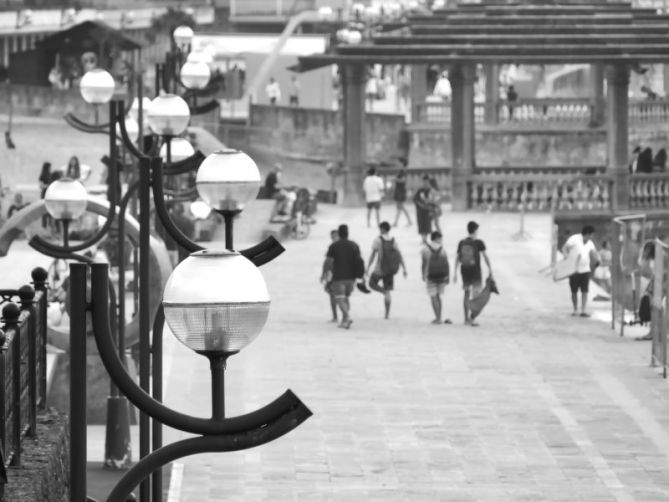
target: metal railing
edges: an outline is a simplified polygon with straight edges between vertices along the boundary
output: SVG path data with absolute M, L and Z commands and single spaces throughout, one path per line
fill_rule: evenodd
M 317 7 L 315 0 L 230 0 L 230 18 L 246 16 L 261 16 L 284 17 L 290 16 L 305 10 L 313 10 Z
M 2 421 L 0 428 L 1 457 L 0 468 L 0 496 L 7 481 L 6 466 L 21 466 L 21 441 L 24 436 L 34 436 L 36 428 L 37 411 L 45 409 L 47 388 L 46 367 L 47 309 L 46 270 L 39 268 L 32 271 L 32 275 L 34 287 L 27 285 L 15 290 L 0 290 L 0 298 L 2 302 L 2 333 L 0 337 L 0 414 Z

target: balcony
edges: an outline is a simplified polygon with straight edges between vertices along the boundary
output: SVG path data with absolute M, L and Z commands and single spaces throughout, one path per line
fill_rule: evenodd
M 230 0 L 230 21 L 237 23 L 283 23 L 290 17 L 300 12 L 308 10 L 314 10 L 318 8 L 322 2 L 315 0 Z

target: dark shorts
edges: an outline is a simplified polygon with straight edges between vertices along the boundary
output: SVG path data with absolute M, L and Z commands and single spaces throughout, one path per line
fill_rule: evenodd
M 481 271 L 479 267 L 475 267 L 471 268 L 461 266 L 461 271 L 463 286 L 464 288 L 473 287 L 471 286 L 477 287 L 482 284 L 482 276 Z
M 355 284 L 355 280 L 337 280 L 331 282 L 331 288 L 332 294 L 336 297 L 349 297 L 353 291 Z
M 293 96 L 289 96 L 289 104 L 294 105 L 298 105 L 299 103 L 299 101 L 298 96 L 291 95 Z
M 591 273 L 587 272 L 585 273 L 578 273 L 574 274 L 569 277 L 569 281 L 570 289 L 572 293 L 577 293 L 579 290 L 583 293 L 588 293 Z
M 379 274 L 372 273 L 369 280 L 370 284 L 370 288 L 375 289 L 377 288 L 385 291 L 392 291 L 394 288 L 394 275 L 390 274 L 383 276 Z M 382 288 L 378 288 L 379 281 L 382 283 Z
M 370 209 L 380 209 L 381 204 L 380 201 L 377 201 L 373 202 L 368 202 L 367 204 L 367 208 Z

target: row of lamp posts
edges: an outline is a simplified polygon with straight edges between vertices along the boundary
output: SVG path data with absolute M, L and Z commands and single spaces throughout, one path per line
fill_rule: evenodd
M 175 94 L 158 94 L 147 108 L 147 122 L 153 133 L 163 138 L 164 165 L 160 155 L 148 155 L 134 145 L 129 133 L 142 132 L 143 99 L 139 96 L 139 122 L 137 130 L 126 120 L 123 100 L 114 100 L 114 80 L 106 71 L 98 69 L 85 74 L 80 84 L 83 99 L 97 106 L 109 102 L 110 115 L 109 212 L 104 227 L 84 243 L 71 244 L 68 239 L 68 223 L 82 215 L 87 205 L 87 192 L 80 182 L 65 178 L 50 184 L 45 194 L 46 211 L 63 223 L 63 246 L 32 238 L 33 247 L 55 258 L 69 258 L 79 262 L 70 264 L 70 370 L 71 502 L 86 502 L 86 421 L 86 316 L 90 310 L 95 339 L 104 365 L 111 377 L 115 414 L 126 416 L 110 427 L 127 426 L 128 412 L 126 397 L 140 410 L 140 460 L 121 479 L 106 499 L 111 502 L 132 500 L 131 492 L 139 485 L 139 501 L 162 501 L 161 468 L 168 462 L 199 452 L 240 450 L 263 444 L 291 431 L 312 414 L 290 390 L 262 409 L 234 418 L 225 417 L 224 372 L 227 359 L 245 347 L 260 333 L 267 319 L 270 302 L 267 288 L 258 267 L 279 255 L 284 249 L 272 238 L 241 252 L 234 251 L 233 220 L 257 194 L 261 178 L 255 162 L 244 153 L 234 150 L 221 150 L 204 158 L 199 152 L 176 164 L 172 160 L 190 120 L 190 106 Z M 115 291 L 109 285 L 108 264 L 96 263 L 76 253 L 103 239 L 118 211 L 120 251 L 125 239 L 121 230 L 129 197 L 134 190 L 139 202 L 139 385 L 127 374 L 123 338 L 125 286 L 119 278 L 118 313 L 119 336 L 115 342 L 110 327 L 109 295 Z M 165 320 L 179 341 L 210 360 L 212 415 L 210 419 L 189 416 L 162 405 L 162 331 Z M 202 201 L 222 216 L 225 223 L 225 250 L 206 250 L 181 233 L 167 212 L 162 176 L 186 172 L 199 163 L 195 184 Z M 150 220 L 152 192 L 156 213 L 171 238 L 192 254 L 174 269 L 164 288 L 162 303 L 152 320 L 150 308 Z M 139 161 L 139 181 L 130 186 L 118 205 L 116 155 L 117 127 L 123 146 Z M 181 83 L 203 88 L 210 78 L 199 61 L 186 61 L 180 75 Z M 162 446 L 162 425 L 166 425 L 197 435 L 190 439 Z M 121 433 L 122 440 L 112 464 L 119 465 L 130 458 L 129 437 Z M 76 121 L 81 129 L 99 133 L 101 128 Z M 109 422 L 105 457 L 112 454 L 109 436 Z M 123 252 L 118 252 L 119 270 L 124 266 Z M 178 28 L 174 37 L 189 35 Z M 191 152 L 181 149 L 179 157 Z M 183 46 L 184 38 L 174 41 Z M 90 274 L 90 293 L 87 278 Z

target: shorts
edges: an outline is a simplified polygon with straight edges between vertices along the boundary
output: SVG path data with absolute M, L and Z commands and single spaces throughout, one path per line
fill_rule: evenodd
M 355 282 L 354 278 L 349 280 L 337 280 L 331 282 L 331 288 L 332 294 L 336 297 L 349 297 L 354 289 Z
M 577 273 L 569 276 L 569 283 L 572 294 L 576 294 L 579 290 L 583 293 L 588 293 L 589 287 L 590 278 L 591 274 L 588 272 L 584 273 Z
M 611 280 L 611 271 L 609 266 L 601 266 L 600 264 L 600 266 L 596 268 L 593 274 L 593 278 L 600 280 Z
M 426 282 L 427 288 L 427 292 L 430 297 L 443 294 L 447 283 L 446 281 L 435 282 L 428 279 Z
M 299 103 L 299 101 L 298 96 L 292 95 L 290 96 L 289 97 L 289 104 L 292 105 L 298 105 Z
M 380 209 L 381 204 L 380 201 L 376 201 L 372 202 L 367 202 L 367 204 L 366 204 L 368 209 Z
M 394 288 L 394 274 L 389 274 L 384 276 L 376 273 L 372 273 L 369 280 L 370 288 L 378 290 L 381 289 L 384 291 L 392 291 Z M 382 288 L 377 287 L 379 282 L 382 282 Z
M 482 280 L 481 271 L 479 267 L 467 267 L 461 266 L 461 272 L 462 280 L 464 289 L 472 288 L 481 288 Z

